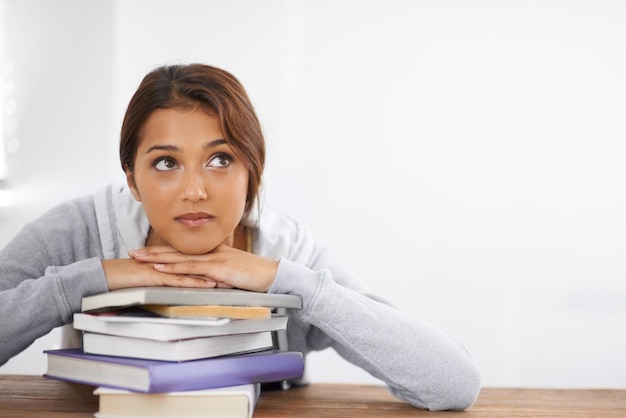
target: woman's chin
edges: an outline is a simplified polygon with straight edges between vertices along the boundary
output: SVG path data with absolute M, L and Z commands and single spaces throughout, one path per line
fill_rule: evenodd
M 218 246 L 214 245 L 200 245 L 192 243 L 180 243 L 176 245 L 172 245 L 176 250 L 182 253 L 190 255 L 196 255 L 205 254 L 211 252 Z

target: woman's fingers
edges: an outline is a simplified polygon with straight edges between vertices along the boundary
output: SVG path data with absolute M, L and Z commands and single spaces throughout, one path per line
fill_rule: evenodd
M 218 282 L 201 277 L 190 276 L 186 275 L 176 275 L 168 274 L 164 280 L 163 285 L 167 286 L 182 287 L 214 288 L 218 286 Z
M 219 263 L 207 260 L 203 261 L 195 260 L 184 260 L 186 261 L 174 262 L 164 262 L 154 263 L 153 267 L 158 271 L 170 274 L 176 274 L 207 279 L 211 279 L 215 280 L 220 277 L 224 277 L 226 272 L 218 266 Z
M 108 288 L 111 290 L 121 288 L 141 286 L 166 286 L 189 287 L 216 287 L 218 282 L 208 279 L 200 275 L 170 274 L 158 271 L 149 263 L 142 263 L 133 259 L 113 259 L 111 260 L 103 260 L 102 263 Z
M 130 252 L 132 256 L 136 261 L 149 265 L 158 272 L 176 276 L 193 278 L 197 280 L 204 280 L 218 287 L 233 287 L 264 292 L 268 290 L 274 279 L 278 265 L 277 261 L 262 257 L 224 245 L 220 245 L 210 253 L 194 255 L 183 254 L 170 247 L 148 247 Z

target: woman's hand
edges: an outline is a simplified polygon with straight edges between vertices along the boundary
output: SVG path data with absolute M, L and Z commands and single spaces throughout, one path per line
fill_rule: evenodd
M 206 287 L 211 288 L 216 287 L 216 282 L 205 280 L 201 278 L 171 274 L 160 272 L 154 269 L 153 263 L 145 263 L 132 258 L 130 259 L 117 259 L 103 260 L 102 263 L 109 290 L 113 290 L 123 288 L 145 286 L 164 286 L 187 287 Z
M 171 247 L 165 246 L 153 246 L 129 252 L 130 256 L 135 260 L 142 263 L 150 263 L 154 270 L 175 277 L 184 277 L 197 280 L 203 280 L 212 285 L 208 287 L 231 287 L 261 292 L 266 292 L 271 286 L 274 280 L 278 266 L 278 261 L 259 256 L 222 244 L 209 253 L 198 255 L 190 255 L 181 253 Z

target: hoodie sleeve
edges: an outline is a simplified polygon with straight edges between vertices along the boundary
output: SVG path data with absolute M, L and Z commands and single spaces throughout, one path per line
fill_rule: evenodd
M 0 366 L 29 346 L 33 341 L 49 332 L 54 328 L 71 322 L 73 313 L 79 311 L 82 296 L 107 291 L 106 282 L 100 260 L 100 247 L 93 208 L 88 199 L 62 204 L 25 226 L 0 252 L 0 315 L 3 319 L 0 329 Z

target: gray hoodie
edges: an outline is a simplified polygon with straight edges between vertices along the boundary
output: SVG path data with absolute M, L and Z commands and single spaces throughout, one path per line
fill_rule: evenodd
M 462 345 L 436 328 L 414 317 L 404 314 L 368 290 L 314 241 L 309 231 L 289 217 L 266 211 L 249 225 L 253 230 L 253 253 L 279 260 L 278 272 L 268 293 L 297 294 L 303 298 L 303 309 L 290 311 L 287 333 L 289 349 L 305 353 L 332 347 L 344 358 L 386 383 L 393 394 L 417 407 L 435 410 L 468 408 L 476 400 L 480 387 L 480 377 L 476 366 Z M 25 349 L 36 339 L 46 334 L 56 327 L 71 323 L 73 313 L 79 312 L 82 297 L 108 291 L 101 260 L 127 257 L 128 250 L 145 246 L 149 224 L 141 205 L 134 200 L 126 186 L 114 184 L 95 194 L 70 201 L 53 208 L 38 219 L 26 225 L 0 253 L 0 316 L 3 320 L 0 329 L 0 366 Z

